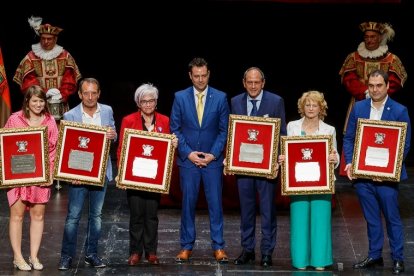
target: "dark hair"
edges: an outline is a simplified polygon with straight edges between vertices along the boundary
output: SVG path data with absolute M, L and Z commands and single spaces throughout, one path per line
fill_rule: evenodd
M 93 83 L 97 85 L 98 92 L 100 93 L 100 85 L 98 80 L 94 78 L 85 78 L 81 80 L 79 84 L 79 93 L 82 93 L 82 87 L 83 83 Z
M 43 91 L 43 89 L 38 85 L 32 85 L 26 90 L 22 106 L 22 110 L 25 117 L 28 119 L 30 118 L 30 114 L 28 106 L 29 104 L 30 99 L 34 96 L 35 96 L 43 100 L 45 103 L 44 109 L 41 112 L 41 114 L 50 114 L 47 102 L 46 95 Z
M 200 57 L 195 57 L 197 58 L 192 59 L 189 64 L 188 67 L 190 73 L 192 72 L 192 68 L 195 67 L 201 67 L 206 66 L 208 71 L 209 69 L 208 64 L 206 60 L 205 59 Z
M 389 75 L 384 71 L 380 69 L 377 69 L 369 73 L 368 78 L 382 76 L 386 85 L 388 84 L 389 80 Z
M 263 72 L 260 68 L 256 67 L 251 67 L 249 68 L 245 71 L 243 76 L 243 80 L 247 79 L 246 78 L 247 73 L 251 71 L 252 70 L 256 70 L 261 74 L 262 80 L 263 81 L 265 80 L 265 76 Z

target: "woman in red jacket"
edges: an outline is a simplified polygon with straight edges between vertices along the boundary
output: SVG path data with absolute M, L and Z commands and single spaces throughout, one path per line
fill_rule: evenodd
M 150 264 L 159 264 L 159 260 L 156 254 L 158 241 L 158 218 L 157 214 L 161 196 L 159 193 L 127 189 L 127 198 L 130 211 L 130 221 L 129 225 L 130 243 L 130 256 L 127 263 L 132 266 L 136 265 L 140 262 L 143 252 L 145 252 L 145 257 Z M 117 152 L 118 160 L 120 159 L 124 130 L 126 128 L 163 133 L 170 133 L 169 122 L 169 118 L 155 111 L 156 110 L 158 95 L 158 90 L 153 84 L 143 84 L 136 89 L 134 100 L 137 103 L 138 111 L 128 115 L 123 118 L 121 126 L 119 144 Z M 177 147 L 177 139 L 173 139 L 173 146 Z

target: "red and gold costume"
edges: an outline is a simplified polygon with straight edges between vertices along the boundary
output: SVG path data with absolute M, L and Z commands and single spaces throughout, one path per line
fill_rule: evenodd
M 346 116 L 343 132 L 345 133 L 350 113 L 356 101 L 362 100 L 369 96 L 368 91 L 368 77 L 370 73 L 375 70 L 380 69 L 388 73 L 389 79 L 389 85 L 388 94 L 390 95 L 396 92 L 402 88 L 407 78 L 407 74 L 401 60 L 394 54 L 388 51 L 388 47 L 387 43 L 395 34 L 390 25 L 376 22 L 364 22 L 359 26 L 364 35 L 366 31 L 378 32 L 381 36 L 381 42 L 377 49 L 369 51 L 366 47 L 365 42 L 361 42 L 358 47 L 357 51 L 353 52 L 347 56 L 339 73 L 341 76 L 341 82 L 352 96 Z M 340 175 L 346 176 L 344 169 L 346 165 L 342 152 L 341 159 Z
M 388 94 L 392 94 L 401 89 L 407 78 L 407 74 L 401 60 L 396 55 L 389 52 L 382 56 L 377 58 L 364 58 L 357 51 L 348 55 L 340 71 L 341 80 L 347 90 L 357 101 L 360 100 L 365 99 L 365 92 L 368 88 L 367 83 L 369 73 L 374 70 L 381 69 L 389 74 L 389 87 Z
M 72 57 L 68 51 L 62 49 L 61 53 L 56 57 L 48 60 L 40 58 L 31 50 L 22 60 L 17 69 L 13 80 L 20 85 L 22 92 L 25 92 L 28 87 L 32 85 L 40 85 L 43 89 L 45 93 L 51 88 L 58 88 L 61 94 L 64 102 L 66 102 L 68 97 L 72 94 L 76 92 L 77 86 L 77 82 L 81 77 L 81 75 L 73 57 Z
M 381 41 L 375 50 L 368 50 L 364 41 L 360 43 L 356 51 L 348 55 L 339 73 L 341 76 L 341 82 L 352 96 L 346 117 L 344 128 L 345 132 L 349 115 L 352 108 L 355 102 L 364 99 L 369 96 L 367 83 L 369 74 L 374 70 L 380 69 L 388 73 L 389 77 L 389 85 L 388 94 L 393 94 L 402 88 L 407 78 L 407 74 L 401 60 L 394 54 L 388 51 L 388 47 L 387 42 L 393 38 L 395 33 L 391 26 L 387 23 L 369 22 L 362 22 L 359 27 L 364 34 L 368 31 L 377 33 L 381 35 Z

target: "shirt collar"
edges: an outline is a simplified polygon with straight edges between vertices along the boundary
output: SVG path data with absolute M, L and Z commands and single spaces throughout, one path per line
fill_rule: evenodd
M 263 90 L 261 90 L 260 94 L 255 98 L 254 99 L 249 96 L 251 95 L 247 94 L 247 99 L 250 100 L 256 100 L 261 101 L 261 100 L 263 96 Z
M 207 85 L 206 87 L 202 92 L 198 92 L 194 86 L 193 87 L 193 91 L 195 96 L 200 93 L 204 95 L 208 94 L 207 93 L 208 87 Z
M 388 99 L 388 94 L 385 99 L 383 101 L 381 105 L 380 109 L 383 109 L 385 105 L 385 103 L 386 103 Z M 371 107 L 376 109 L 373 104 L 372 99 L 371 100 Z
M 99 103 L 97 103 L 97 108 L 94 113 L 95 114 L 100 113 L 101 108 Z M 83 105 L 81 104 L 80 106 L 82 114 L 84 115 L 88 115 L 89 116 L 85 111 L 84 113 Z

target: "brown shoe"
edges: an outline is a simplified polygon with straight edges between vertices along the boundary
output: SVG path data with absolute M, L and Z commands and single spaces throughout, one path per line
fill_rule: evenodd
M 137 253 L 132 253 L 129 258 L 128 260 L 128 264 L 129 266 L 133 266 L 137 265 L 140 261 L 141 257 L 141 255 Z
M 187 250 L 183 249 L 183 251 L 182 249 L 176 257 L 175 260 L 178 264 L 179 263 L 188 262 L 190 257 L 192 253 L 192 251 L 191 250 Z
M 217 262 L 222 263 L 228 263 L 228 257 L 224 250 L 225 249 L 219 249 L 214 251 L 214 256 Z
M 146 259 L 149 261 L 147 262 L 153 265 L 157 265 L 159 264 L 159 260 L 157 256 L 155 254 L 151 253 L 148 255 L 146 255 Z

